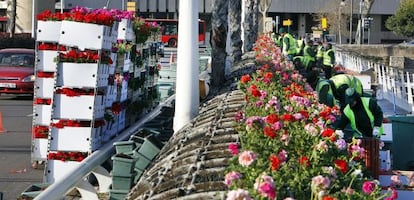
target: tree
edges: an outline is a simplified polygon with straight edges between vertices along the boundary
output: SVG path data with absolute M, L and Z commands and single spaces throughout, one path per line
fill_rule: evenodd
M 226 49 L 226 45 L 228 26 L 228 0 L 212 0 L 212 20 L 211 18 L 212 25 L 212 32 L 210 38 L 212 50 L 212 84 L 217 87 L 221 85 L 225 81 L 225 77 L 226 57 L 227 56 Z
M 400 5 L 395 14 L 387 19 L 385 25 L 389 30 L 391 30 L 396 34 L 400 36 L 404 36 L 412 38 L 414 37 L 414 0 L 402 0 Z
M 9 27 L 10 37 L 13 38 L 14 38 L 16 26 L 16 21 L 17 5 L 17 0 L 13 0 L 10 2 L 8 3 L 11 3 L 10 8 L 10 14 L 11 18 Z
M 229 26 L 230 46 L 230 50 L 229 55 L 232 66 L 236 63 L 241 60 L 242 52 L 242 47 L 243 43 L 241 37 L 241 1 L 239 0 L 230 0 L 229 3 Z

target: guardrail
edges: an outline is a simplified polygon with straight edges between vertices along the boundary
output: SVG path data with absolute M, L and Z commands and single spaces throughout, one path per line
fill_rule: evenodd
M 143 118 L 122 132 L 118 136 L 98 150 L 94 152 L 82 161 L 80 165 L 58 181 L 48 187 L 37 196 L 36 196 L 34 200 L 42 200 L 46 199 L 51 200 L 59 200 L 71 191 L 76 188 L 83 199 L 94 200 L 98 200 L 97 192 L 105 192 L 108 190 L 111 183 L 111 178 L 108 179 L 109 173 L 101 165 L 115 154 L 113 143 L 126 140 L 147 122 L 150 121 L 160 114 L 162 106 L 169 105 L 175 99 L 175 95 L 173 95 L 161 103 L 149 113 L 142 117 Z M 99 187 L 98 187 L 100 191 L 96 191 L 94 187 L 86 180 L 92 172 L 98 180 Z M 98 179 L 104 179 L 102 182 Z
M 347 69 L 360 73 L 364 71 L 371 70 L 373 69 L 376 77 L 377 91 L 377 98 L 383 98 L 389 101 L 394 103 L 394 105 L 408 112 L 413 113 L 414 109 L 414 74 L 405 70 L 390 66 L 366 59 L 359 55 L 355 52 L 347 52 L 340 49 L 336 49 L 336 61 Z

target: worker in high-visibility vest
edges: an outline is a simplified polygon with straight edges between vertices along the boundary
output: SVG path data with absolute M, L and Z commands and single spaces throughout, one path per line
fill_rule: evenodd
M 325 78 L 327 79 L 331 78 L 332 74 L 332 68 L 334 67 L 335 63 L 335 53 L 333 49 L 332 50 L 332 45 L 331 43 L 327 43 L 325 47 L 325 51 L 323 55 L 323 62 L 322 60 L 324 75 L 325 73 Z
M 314 67 L 316 62 L 316 57 L 315 59 L 316 54 L 315 50 L 313 47 L 313 42 L 314 41 L 310 40 L 308 41 L 307 41 L 305 46 L 303 50 L 303 55 L 304 59 L 303 60 L 303 64 L 307 72 L 312 71 Z
M 353 133 L 351 134 L 344 135 L 345 139 L 348 139 L 354 137 L 380 137 L 383 133 L 382 123 L 383 119 L 383 113 L 381 108 L 375 99 L 367 97 L 362 97 L 358 94 L 354 88 L 349 88 L 345 91 L 346 95 L 346 106 L 343 111 L 343 115 L 340 119 L 338 123 L 335 124 L 336 133 L 340 135 L 344 134 L 342 130 L 349 124 L 352 129 Z
M 336 74 L 329 79 L 329 84 L 330 82 L 333 92 L 334 98 L 339 101 L 339 103 L 341 110 L 345 107 L 346 104 L 345 99 L 345 93 L 346 89 L 350 88 L 354 88 L 358 94 L 358 95 L 363 96 L 363 88 L 361 80 L 360 81 L 357 77 L 347 74 Z
M 297 49 L 296 50 L 296 56 L 302 56 L 304 54 L 303 50 L 304 52 L 304 48 L 306 44 L 304 37 L 301 37 L 297 39 L 296 42 Z
M 322 65 L 323 55 L 325 50 L 322 42 L 320 41 L 319 41 L 314 44 L 316 47 L 316 66 L 320 69 L 322 69 Z
M 283 37 L 282 42 L 283 44 L 282 49 L 282 53 L 285 57 L 286 55 L 290 61 L 292 61 L 294 56 L 295 56 L 297 48 L 296 44 L 296 40 L 293 36 L 293 35 L 288 32 L 286 32 L 283 28 L 282 31 L 282 35 Z

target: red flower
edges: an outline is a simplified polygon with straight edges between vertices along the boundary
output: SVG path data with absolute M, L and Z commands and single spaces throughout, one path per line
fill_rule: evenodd
M 336 200 L 336 198 L 328 196 L 325 196 L 321 199 L 324 200 Z
M 323 130 L 321 134 L 323 138 L 324 137 L 331 137 L 334 133 L 335 131 L 334 130 L 330 128 L 327 128 Z
M 271 79 L 273 78 L 273 73 L 269 72 L 267 72 L 264 74 L 264 78 Z
M 292 121 L 294 120 L 294 117 L 290 114 L 283 114 L 281 118 L 282 118 L 283 121 L 289 121 L 287 122 Z
M 334 161 L 336 167 L 339 168 L 340 171 L 345 174 L 346 173 L 348 169 L 347 162 L 345 160 L 339 159 Z
M 269 159 L 271 163 L 271 169 L 274 170 L 278 170 L 280 168 L 281 162 L 277 155 L 271 154 L 273 155 L 270 155 Z
M 240 80 L 241 82 L 241 83 L 245 84 L 251 80 L 250 77 L 250 75 L 248 74 L 244 75 L 243 75 Z
M 273 139 L 277 135 L 275 130 L 273 130 L 270 126 L 266 126 L 263 130 L 264 134 L 269 137 Z
M 309 115 L 307 111 L 303 110 L 300 111 L 300 112 L 304 117 L 306 120 L 309 116 Z
M 53 101 L 49 98 L 35 98 L 34 103 L 36 105 L 51 105 L 51 101 Z
M 302 165 L 306 165 L 304 166 L 308 167 L 310 166 L 309 159 L 309 158 L 305 156 L 301 156 L 299 159 L 299 163 Z
M 278 121 L 279 121 L 279 116 L 277 114 L 273 113 L 272 113 L 268 115 L 267 114 L 266 121 L 270 124 L 272 124 Z
M 260 97 L 261 95 L 260 91 L 258 90 L 256 85 L 253 85 L 250 87 L 252 96 L 256 97 Z

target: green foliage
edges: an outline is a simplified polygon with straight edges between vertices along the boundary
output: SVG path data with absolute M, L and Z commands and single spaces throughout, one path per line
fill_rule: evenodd
M 390 30 L 391 30 L 398 35 L 403 36 L 410 37 L 414 37 L 414 0 L 402 0 L 400 5 L 395 14 L 386 20 L 386 22 L 385 26 Z

